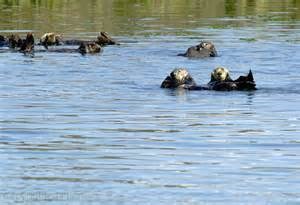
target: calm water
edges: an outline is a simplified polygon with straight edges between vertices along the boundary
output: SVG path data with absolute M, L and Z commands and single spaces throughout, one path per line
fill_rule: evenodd
M 300 204 L 300 36 L 300 4 L 298 0 L 275 1 L 267 0 L 229 1 L 136 0 L 68 1 L 14 1 L 0 0 L 0 34 L 16 32 L 22 34 L 32 30 L 37 37 L 44 32 L 53 31 L 63 33 L 65 37 L 94 38 L 100 30 L 106 30 L 121 42 L 120 46 L 106 47 L 101 55 L 82 56 L 78 54 L 37 53 L 34 58 L 0 49 L 0 204 L 148 204 L 287 204 L 291 205 Z M 252 70 L 259 90 L 252 92 L 229 92 L 166 90 L 159 88 L 161 82 L 174 67 L 187 67 L 199 84 L 208 82 L 212 69 L 219 65 L 229 67 L 233 78 Z M 197 60 L 192 60 L 175 56 L 201 40 L 212 40 L 217 48 L 221 57 Z

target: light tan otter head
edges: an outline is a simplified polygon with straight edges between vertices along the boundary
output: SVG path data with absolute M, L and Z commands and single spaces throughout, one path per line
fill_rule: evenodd
M 62 36 L 58 34 L 54 33 L 46 33 L 40 38 L 40 42 L 43 44 L 45 43 L 49 45 L 58 44 L 62 41 Z
M 215 68 L 211 74 L 211 81 L 216 81 L 220 82 L 225 81 L 231 81 L 230 75 L 229 74 L 229 70 L 223 67 L 217 67 L 216 70 Z
M 186 69 L 182 68 L 178 68 L 174 69 L 170 74 L 170 77 L 175 81 L 176 81 L 177 84 L 185 83 L 186 79 L 187 79 L 191 76 L 190 75 Z
M 210 50 L 211 50 L 215 49 L 214 45 L 210 42 L 206 41 L 202 41 L 200 44 L 200 47 Z
M 170 74 L 170 75 L 165 78 L 161 85 L 162 88 L 184 88 L 188 89 L 194 86 L 196 86 L 196 83 L 189 73 L 185 68 L 175 68 Z

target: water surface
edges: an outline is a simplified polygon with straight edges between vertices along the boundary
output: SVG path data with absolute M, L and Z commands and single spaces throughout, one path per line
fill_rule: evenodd
M 253 204 L 300 204 L 300 82 L 299 68 L 300 64 L 300 5 L 298 1 L 287 0 L 283 1 L 195 1 L 140 1 L 66 1 L 10 1 L 0 0 L 0 34 L 34 32 L 36 38 L 45 32 L 53 31 L 61 33 L 67 38 L 93 39 L 100 30 L 105 30 L 121 42 L 120 46 L 105 47 L 103 54 L 81 56 L 80 54 L 38 53 L 33 58 L 1 48 L 0 61 L 0 204 Z M 212 69 L 219 65 L 229 67 L 233 79 L 252 70 L 259 90 L 251 92 L 228 92 L 167 90 L 159 88 L 161 82 L 174 67 L 187 67 L 199 84 L 208 82 Z M 201 40 L 214 41 L 220 56 L 216 58 L 193 60 L 175 56 Z

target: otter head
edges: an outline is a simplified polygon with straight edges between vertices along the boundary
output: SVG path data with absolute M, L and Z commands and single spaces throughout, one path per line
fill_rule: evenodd
M 196 46 L 198 51 L 199 51 L 203 50 L 208 51 L 210 57 L 215 57 L 217 56 L 217 52 L 213 43 L 211 42 L 206 41 L 202 41 L 199 45 Z
M 198 46 L 205 49 L 214 49 L 215 48 L 213 44 L 211 42 L 203 41 L 198 45 Z
M 10 48 L 14 48 L 21 47 L 23 43 L 22 39 L 20 38 L 18 34 L 12 34 L 8 36 L 8 43 Z
M 216 70 L 215 68 L 211 74 L 211 82 L 218 81 L 216 82 L 232 81 L 230 76 L 229 74 L 229 70 L 223 67 L 217 67 Z
M 27 33 L 26 40 L 25 38 L 25 43 L 29 44 L 34 45 L 34 37 L 32 33 Z
M 62 40 L 62 36 L 58 34 L 54 33 L 45 33 L 40 39 L 40 43 L 46 47 L 47 49 L 48 47 L 48 45 L 58 45 L 60 44 Z
M 100 32 L 100 33 L 97 38 L 96 43 L 100 45 L 100 46 L 109 45 L 113 45 L 117 44 L 116 41 L 109 36 L 108 33 L 104 32 Z
M 176 68 L 171 72 L 169 76 L 167 76 L 165 80 L 162 82 L 161 87 L 164 88 L 176 88 L 180 87 L 184 88 L 188 88 L 192 86 L 196 86 L 196 84 L 194 80 L 189 73 L 185 68 Z
M 81 43 L 80 47 L 79 48 L 79 52 L 83 54 L 90 53 L 97 53 L 101 52 L 101 46 L 94 42 L 89 42 L 91 43 Z
M 20 50 L 21 52 L 28 53 L 32 53 L 34 48 L 34 37 L 32 33 L 28 33 L 25 40 L 23 40 Z
M 178 69 L 174 69 L 170 74 L 170 77 L 177 83 L 175 84 L 182 85 L 180 84 L 185 84 L 185 83 L 188 79 L 189 81 L 190 75 L 186 69 L 182 68 L 176 68 Z
M 214 45 L 210 42 L 203 41 L 198 44 L 198 45 L 190 47 L 186 52 L 187 53 L 182 54 L 178 54 L 178 56 L 182 56 L 194 58 L 200 58 L 211 57 L 215 57 L 217 56 L 217 52 Z

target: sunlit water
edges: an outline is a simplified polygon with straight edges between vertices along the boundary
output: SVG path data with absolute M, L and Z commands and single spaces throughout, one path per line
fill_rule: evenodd
M 127 1 L 126 14 L 123 4 L 112 3 L 107 16 L 102 14 L 96 17 L 100 19 L 112 18 L 108 31 L 121 42 L 120 46 L 105 47 L 101 55 L 89 55 L 53 53 L 36 53 L 34 58 L 0 49 L 0 204 L 197 204 L 300 204 L 300 53 L 300 6 L 287 0 L 283 6 L 270 1 L 264 6 L 257 8 L 252 4 L 223 11 L 221 9 L 197 16 L 197 8 L 216 8 L 214 4 L 194 1 L 190 9 L 173 9 L 183 7 L 181 1 L 162 1 L 161 5 L 151 4 L 149 13 L 145 3 Z M 168 90 L 158 88 L 161 82 L 174 67 L 186 67 L 199 84 L 208 83 L 212 69 L 219 65 L 229 67 L 233 78 L 246 73 L 251 67 L 259 90 L 251 92 L 228 92 Z M 17 10 L 25 11 L 20 17 L 0 22 L 3 34 L 32 30 L 38 34 L 46 31 L 37 19 L 32 20 L 21 5 L 5 6 L 3 2 L 2 11 L 17 16 Z M 201 40 L 214 41 L 220 56 L 216 58 L 194 60 L 175 56 Z M 96 20 L 82 22 L 85 17 L 79 16 L 80 23 L 67 22 L 64 32 L 68 36 L 93 38 L 100 29 L 105 29 L 105 25 Z M 56 15 L 57 10 L 50 11 L 41 4 L 34 9 L 33 16 L 38 16 L 45 10 Z M 172 3 L 169 10 L 157 9 Z M 91 9 L 86 15 L 95 15 L 95 9 Z M 105 5 L 109 1 L 99 1 L 97 5 Z M 131 8 L 138 8 L 135 14 Z M 31 27 L 25 23 L 32 21 Z M 16 23 L 24 20 L 24 24 Z M 49 24 L 55 29 L 55 24 Z

